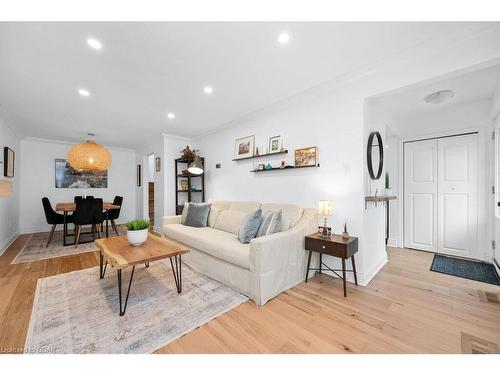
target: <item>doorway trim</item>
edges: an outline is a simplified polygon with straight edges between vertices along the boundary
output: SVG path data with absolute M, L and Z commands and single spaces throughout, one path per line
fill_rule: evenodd
M 142 218 L 145 220 L 149 220 L 149 163 L 149 157 L 155 155 L 153 152 L 143 155 L 143 159 L 142 166 L 143 172 L 141 177 L 142 179 L 141 183 L 142 185 L 142 204 L 143 202 L 142 213 L 143 211 Z
M 482 128 L 474 127 L 457 130 L 449 131 L 427 134 L 428 135 L 404 137 L 399 140 L 398 147 L 398 173 L 399 195 L 399 226 L 398 247 L 404 248 L 404 198 L 405 194 L 404 185 L 404 144 L 417 141 L 465 135 L 474 133 L 478 133 L 478 164 L 479 168 L 478 173 L 478 222 L 477 245 L 479 249 L 478 254 L 480 260 L 491 261 L 492 257 L 490 242 L 492 237 L 491 226 L 494 219 L 494 210 L 490 204 L 491 198 L 491 193 L 489 183 L 491 176 L 490 159 L 492 143 L 487 127 Z

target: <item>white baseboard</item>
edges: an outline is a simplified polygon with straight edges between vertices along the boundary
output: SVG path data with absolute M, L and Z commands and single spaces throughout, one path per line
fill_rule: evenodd
M 369 272 L 367 273 L 363 273 L 361 276 L 359 284 L 363 286 L 367 286 L 369 283 L 388 261 L 387 255 L 385 255 L 383 259 Z
M 387 246 L 392 247 L 398 247 L 398 240 L 393 238 L 388 238 L 387 242 Z
M 11 244 L 19 237 L 20 233 L 19 231 L 16 231 L 8 237 L 1 243 L 0 244 L 0 256 L 4 253 Z
M 153 231 L 157 233 L 160 233 L 161 235 L 161 228 L 158 226 L 153 226 Z

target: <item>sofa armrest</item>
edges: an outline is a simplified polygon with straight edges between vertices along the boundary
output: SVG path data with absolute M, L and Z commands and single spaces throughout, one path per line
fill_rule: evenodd
M 251 248 L 250 253 L 250 271 L 260 274 L 283 268 L 297 267 L 301 267 L 305 253 L 304 247 L 305 241 L 305 236 L 311 233 L 315 230 L 315 220 L 316 216 L 311 216 L 304 218 L 294 227 L 286 231 L 252 239 L 250 243 Z
M 181 215 L 178 215 L 174 216 L 163 216 L 161 219 L 161 225 L 162 229 L 165 225 L 172 224 L 180 224 L 181 222 Z

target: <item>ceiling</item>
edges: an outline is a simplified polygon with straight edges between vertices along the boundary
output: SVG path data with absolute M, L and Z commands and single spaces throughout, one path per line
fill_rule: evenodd
M 90 132 L 95 133 L 97 141 L 112 146 L 134 148 L 162 132 L 189 137 L 200 136 L 231 121 L 324 82 L 398 54 L 429 41 L 448 37 L 466 28 L 484 27 L 484 24 L 462 23 L 243 23 L 129 23 L 115 22 L 93 23 L 0 23 L 0 109 L 10 126 L 24 136 L 79 142 Z M 104 43 L 101 51 L 92 50 L 86 43 L 87 37 L 93 37 Z M 289 44 L 280 45 L 277 40 L 279 32 L 287 31 L 291 37 Z M 78 96 L 78 88 L 88 89 L 91 95 L 87 97 Z M 206 95 L 203 91 L 205 84 L 214 87 L 214 94 Z M 165 117 L 168 112 L 175 112 L 175 120 Z
M 402 119 L 418 114 L 429 113 L 458 105 L 486 99 L 491 99 L 500 80 L 500 64 L 489 67 L 465 73 L 456 73 L 454 76 L 424 85 L 404 90 L 400 90 L 396 93 L 381 97 L 376 98 L 376 103 L 382 106 L 395 119 Z M 425 102 L 423 98 L 430 94 L 442 90 L 450 90 L 454 91 L 454 96 L 446 102 L 435 104 Z

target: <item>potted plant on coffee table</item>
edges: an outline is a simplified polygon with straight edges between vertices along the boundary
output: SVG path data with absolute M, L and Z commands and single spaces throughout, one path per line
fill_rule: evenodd
M 148 231 L 150 224 L 149 220 L 136 219 L 129 222 L 125 224 L 127 228 L 127 238 L 130 244 L 134 246 L 138 246 L 144 243 L 147 239 Z

